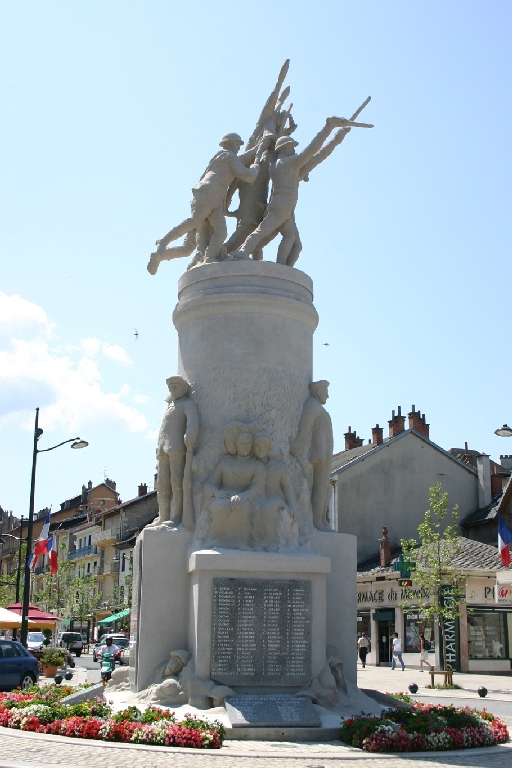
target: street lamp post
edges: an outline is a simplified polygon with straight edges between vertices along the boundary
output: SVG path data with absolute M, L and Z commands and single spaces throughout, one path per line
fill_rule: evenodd
M 26 648 L 27 642 L 29 605 L 30 593 L 30 575 L 29 562 L 32 546 L 35 487 L 37 457 L 38 453 L 47 452 L 59 447 L 67 443 L 73 443 L 71 447 L 77 449 L 87 447 L 88 443 L 78 437 L 67 440 L 47 449 L 39 450 L 37 446 L 39 440 L 44 431 L 39 427 L 39 408 L 36 408 L 36 412 L 33 441 L 33 452 L 29 511 L 27 537 L 26 536 L 27 546 L 25 565 L 25 577 L 23 595 L 21 625 L 21 634 L 20 641 Z

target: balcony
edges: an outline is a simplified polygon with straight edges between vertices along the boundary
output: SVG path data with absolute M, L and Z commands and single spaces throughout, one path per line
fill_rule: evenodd
M 87 546 L 86 546 L 69 553 L 68 558 L 69 560 L 74 561 L 90 555 L 98 555 L 98 548 L 92 544 Z
M 103 565 L 103 574 L 106 574 L 104 575 L 119 573 L 119 563 L 120 562 L 117 561 L 113 562 L 107 563 Z
M 119 526 L 111 529 L 101 531 L 92 535 L 92 539 L 91 540 L 93 544 L 98 545 L 106 544 L 117 541 L 119 540 L 121 531 Z
M 41 565 L 36 565 L 33 572 L 35 576 L 41 575 L 48 572 L 49 568 L 48 564 L 39 564 Z

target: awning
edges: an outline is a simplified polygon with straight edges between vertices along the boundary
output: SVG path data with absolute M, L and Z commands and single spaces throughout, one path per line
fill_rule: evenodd
M 126 609 L 103 619 L 97 622 L 98 625 L 103 625 L 112 623 L 119 619 L 124 617 L 130 614 L 130 609 Z
M 16 629 L 21 627 L 21 616 L 11 611 L 4 608 L 0 607 L 0 629 Z M 28 624 L 33 627 L 33 622 L 29 620 Z

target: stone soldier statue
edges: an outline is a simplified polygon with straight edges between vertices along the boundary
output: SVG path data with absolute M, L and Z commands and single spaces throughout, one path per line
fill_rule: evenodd
M 156 523 L 170 522 L 171 497 L 174 504 L 173 524 L 178 525 L 182 522 L 183 512 L 183 481 L 187 456 L 191 457 L 196 444 L 199 427 L 199 415 L 197 406 L 190 396 L 190 385 L 181 376 L 172 376 L 166 380 L 170 394 L 165 398 L 169 404 L 164 416 L 159 433 L 157 450 L 158 468 L 158 477 L 157 494 L 159 513 Z
M 331 117 L 326 120 L 325 125 L 308 146 L 302 152 L 295 154 L 295 148 L 299 143 L 289 136 L 283 136 L 277 140 L 270 169 L 270 176 L 272 183 L 272 194 L 264 219 L 253 233 L 248 236 L 242 246 L 232 254 L 234 258 L 249 258 L 277 230 L 281 231 L 282 237 L 277 256 L 277 263 L 286 264 L 298 235 L 293 214 L 298 200 L 298 191 L 301 178 L 301 169 L 321 150 L 324 143 L 335 128 L 363 127 L 373 127 L 369 124 L 357 123 L 343 118 Z
M 243 141 L 237 133 L 228 133 L 220 141 L 221 150 L 213 157 L 197 185 L 192 189 L 191 216 L 169 231 L 166 235 L 156 242 L 157 248 L 156 252 L 152 253 L 147 268 L 150 274 L 155 274 L 161 261 L 190 255 L 196 247 L 196 233 L 201 233 L 207 222 L 210 230 L 209 243 L 205 251 L 205 262 L 214 261 L 218 258 L 227 235 L 227 230 L 224 213 L 225 201 L 228 190 L 235 177 L 251 184 L 258 175 L 261 155 L 268 145 L 268 139 L 238 157 Z M 183 245 L 169 248 L 165 246 L 186 234 Z
M 327 524 L 327 514 L 330 486 L 330 477 L 333 449 L 333 435 L 331 419 L 324 406 L 328 398 L 328 390 L 329 382 L 322 380 L 309 384 L 310 397 L 305 401 L 300 419 L 296 438 L 291 442 L 290 453 L 299 460 L 308 439 L 311 434 L 311 442 L 309 454 L 309 461 L 313 469 L 313 481 L 311 491 L 311 499 L 313 514 L 313 524 L 319 530 L 331 530 Z

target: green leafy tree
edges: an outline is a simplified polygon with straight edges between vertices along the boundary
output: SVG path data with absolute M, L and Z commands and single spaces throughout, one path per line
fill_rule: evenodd
M 466 600 L 466 587 L 467 578 L 453 566 L 454 559 L 461 553 L 463 538 L 457 532 L 457 504 L 450 512 L 448 508 L 448 493 L 443 491 L 441 483 L 439 482 L 429 489 L 429 508 L 425 513 L 424 521 L 418 526 L 419 542 L 415 539 L 401 540 L 402 550 L 405 560 L 409 562 L 415 584 L 421 589 L 423 596 L 413 603 L 406 599 L 399 605 L 404 611 L 419 610 L 425 617 L 433 619 L 438 625 L 440 630 L 445 668 L 447 657 L 445 622 L 456 620 L 460 615 L 460 607 Z
M 69 586 L 67 605 L 69 617 L 78 619 L 82 628 L 85 621 L 90 620 L 99 608 L 101 601 L 101 594 L 93 577 L 86 575 L 73 578 Z
M 19 559 L 19 547 L 17 547 L 11 565 L 10 573 L 2 575 L 0 583 L 0 606 L 5 607 L 15 602 L 16 598 L 16 585 L 18 569 L 21 561 L 20 588 L 19 592 L 20 600 L 23 593 L 25 575 L 26 547 L 26 543 L 22 543 L 21 548 L 21 556 Z
M 52 575 L 49 571 L 44 574 L 41 587 L 34 595 L 33 601 L 40 607 L 47 611 L 56 613 L 60 615 L 65 614 L 68 606 L 70 585 L 73 580 L 75 571 L 75 564 L 68 559 L 69 550 L 64 540 L 59 543 L 58 556 L 58 570 L 56 574 Z

